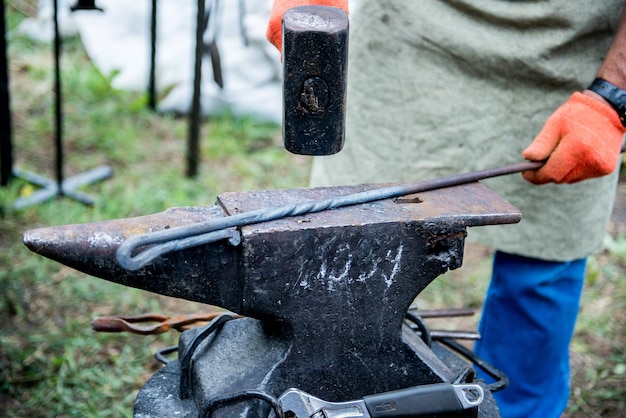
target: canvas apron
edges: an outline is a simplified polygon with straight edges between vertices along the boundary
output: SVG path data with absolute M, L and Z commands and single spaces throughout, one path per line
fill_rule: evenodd
M 547 117 L 574 92 L 584 89 L 592 80 L 610 44 L 620 14 L 622 1 L 610 0 L 594 3 L 583 0 L 505 1 L 487 0 L 362 0 L 351 14 L 346 146 L 338 155 L 314 159 L 311 181 L 312 186 L 342 185 L 376 182 L 417 181 L 510 164 L 522 161 L 521 152 L 540 130 Z M 562 261 L 581 258 L 601 249 L 615 194 L 617 173 L 573 185 L 532 185 L 517 174 L 484 182 L 521 210 L 523 218 L 519 224 L 470 228 L 469 238 L 506 252 L 549 260 Z

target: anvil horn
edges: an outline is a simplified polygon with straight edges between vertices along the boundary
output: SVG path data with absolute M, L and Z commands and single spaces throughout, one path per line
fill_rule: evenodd
M 145 216 L 90 223 L 47 227 L 27 231 L 24 235 L 24 243 L 31 251 L 93 276 L 128 286 L 183 299 L 220 306 L 230 309 L 238 309 L 239 296 L 233 289 L 232 284 L 235 280 L 236 269 L 223 268 L 228 265 L 235 266 L 238 255 L 225 241 L 209 246 L 203 246 L 165 255 L 150 265 L 132 273 L 124 269 L 117 263 L 116 252 L 121 243 L 130 237 L 145 233 L 188 225 L 224 216 L 224 212 L 216 206 L 210 207 L 185 207 L 169 209 L 163 212 Z M 219 276 L 222 280 L 207 281 L 198 279 Z

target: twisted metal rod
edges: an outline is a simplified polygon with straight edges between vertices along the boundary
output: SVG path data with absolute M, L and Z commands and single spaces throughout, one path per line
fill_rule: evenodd
M 436 179 L 387 187 L 341 196 L 337 196 L 325 199 L 307 201 L 295 204 L 257 210 L 189 225 L 138 235 L 125 240 L 118 248 L 116 255 L 119 265 L 128 271 L 135 271 L 147 265 L 163 254 L 209 243 L 228 238 L 231 245 L 238 245 L 240 241 L 239 233 L 235 230 L 230 229 L 263 222 L 359 204 L 471 183 L 486 179 L 540 168 L 545 162 L 522 162 L 514 164 Z M 139 248 L 149 245 L 153 247 L 141 250 Z

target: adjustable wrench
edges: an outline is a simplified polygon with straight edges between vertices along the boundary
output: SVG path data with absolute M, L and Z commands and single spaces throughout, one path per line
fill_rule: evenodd
M 361 417 L 367 418 L 388 417 L 416 417 L 437 414 L 460 412 L 480 405 L 484 398 L 484 392 L 481 386 L 474 384 L 451 384 L 446 382 L 419 386 L 373 395 L 369 395 L 359 400 L 340 402 L 328 402 L 295 388 L 285 391 L 278 399 L 284 412 L 291 412 L 297 418 L 338 418 Z

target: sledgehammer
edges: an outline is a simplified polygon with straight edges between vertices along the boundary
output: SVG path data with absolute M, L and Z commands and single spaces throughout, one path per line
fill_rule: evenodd
M 349 24 L 347 14 L 339 8 L 321 6 L 301 6 L 286 10 L 283 19 L 283 138 L 285 148 L 292 153 L 306 155 L 320 156 L 338 153 L 343 147 L 344 141 L 348 53 L 348 34 Z

